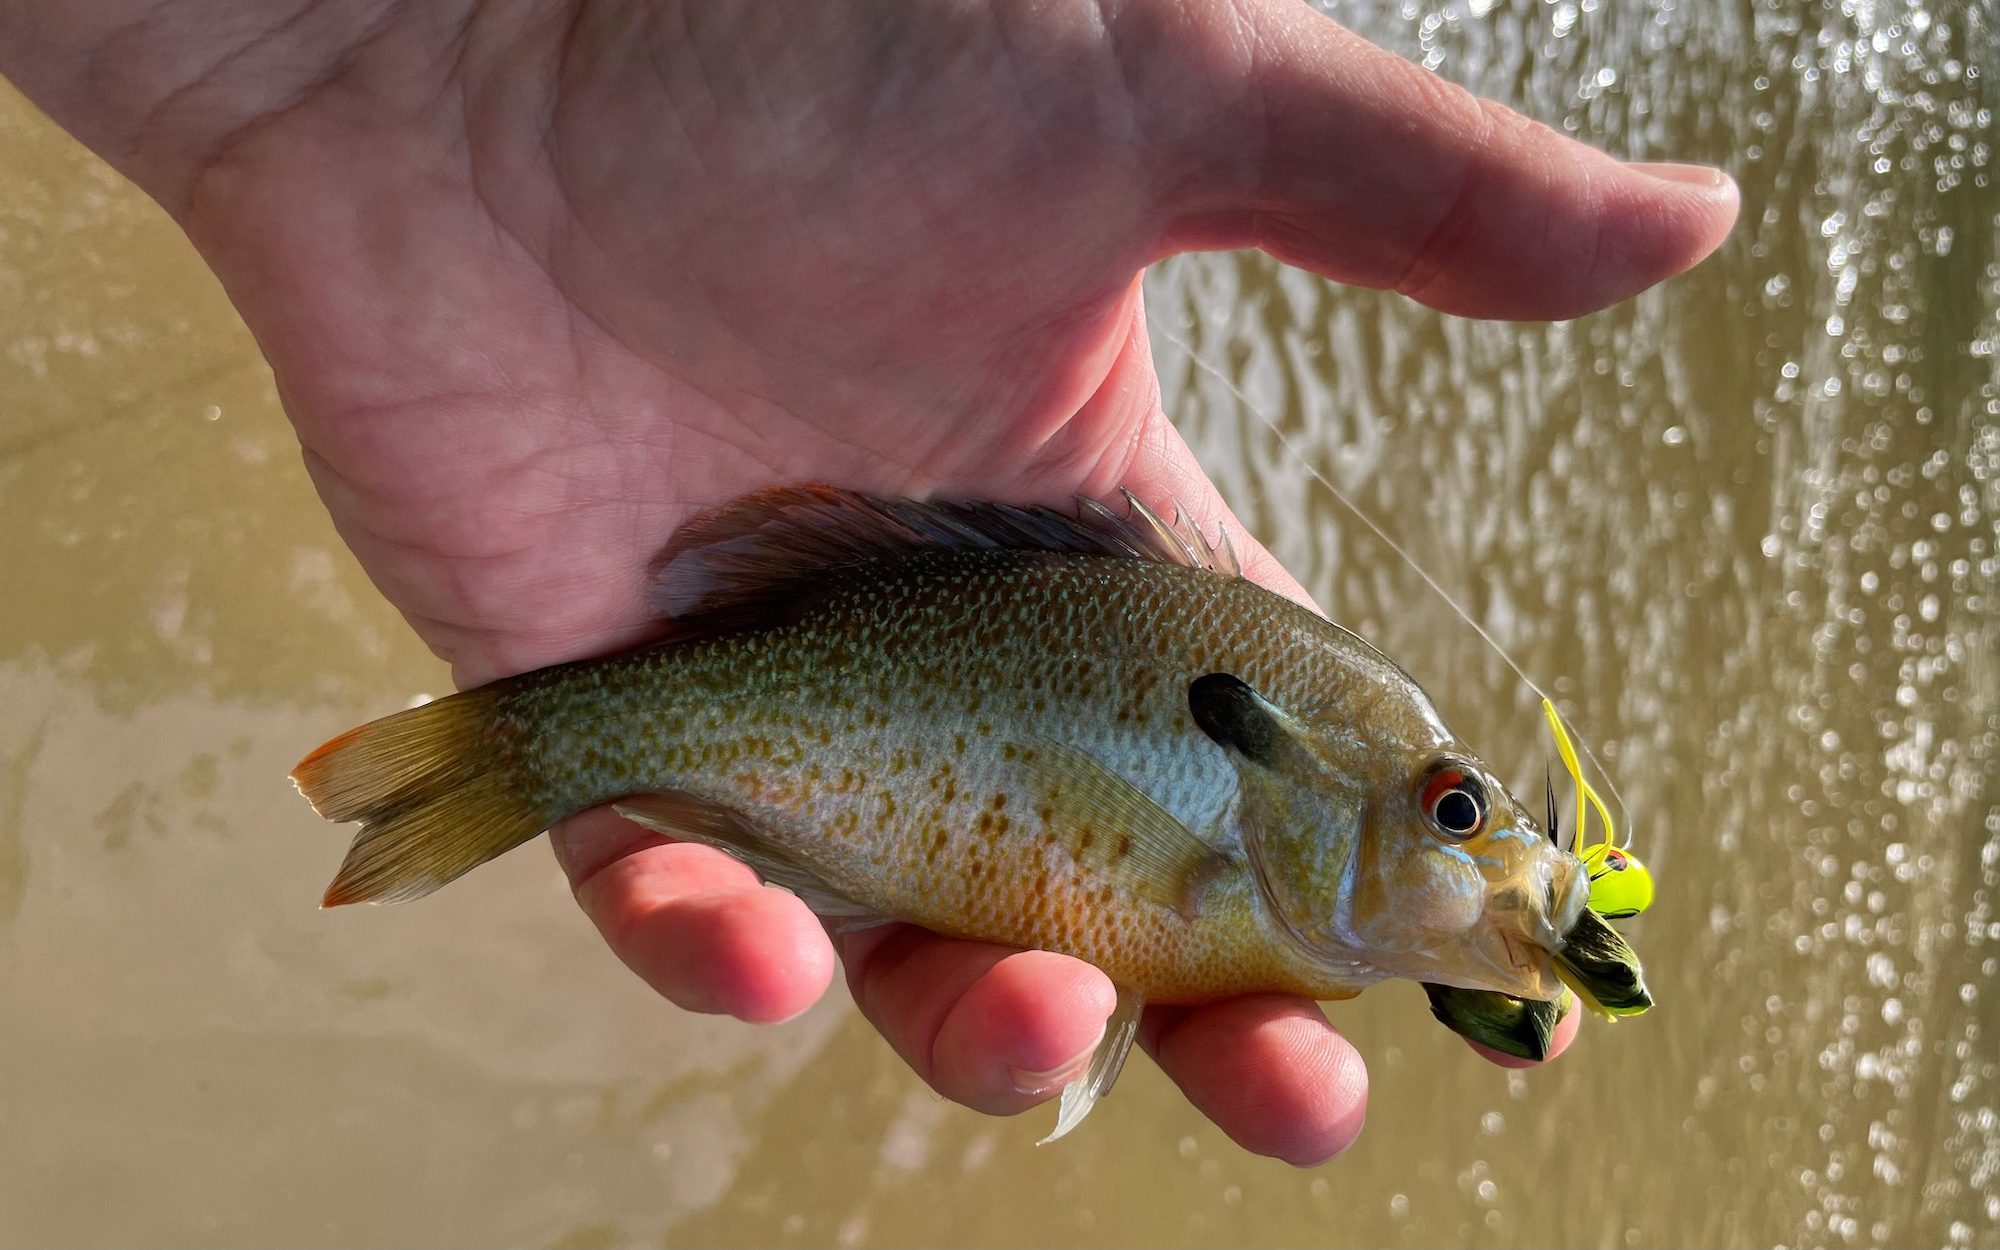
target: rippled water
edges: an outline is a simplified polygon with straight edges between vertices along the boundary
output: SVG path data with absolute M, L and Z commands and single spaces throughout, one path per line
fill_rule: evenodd
M 1401 658 L 1473 741 L 1524 744 L 1495 763 L 1529 787 L 1547 766 L 1528 693 L 1419 579 L 1317 487 L 1258 411 L 1390 530 L 1572 713 L 1615 767 L 1662 898 L 1632 929 L 1662 1007 L 1533 1074 L 1488 1069 L 1430 1021 L 1415 987 L 1391 985 L 1331 1010 L 1371 1058 L 1376 1087 L 1363 1143 L 1336 1164 L 1304 1174 L 1237 1152 L 1140 1062 L 1082 1134 L 1036 1151 L 1042 1121 L 991 1122 L 935 1100 L 837 1000 L 772 1030 L 678 1015 L 631 985 L 573 909 L 545 857 L 513 856 L 418 908 L 322 915 L 311 907 L 335 848 L 282 778 L 302 746 L 446 680 L 352 566 L 313 500 L 253 346 L 188 248 L 153 208 L 9 97 L 0 118 L 0 560 L 12 592 L 0 619 L 0 1244 L 1113 1244 L 2000 1244 L 2000 190 L 1994 186 L 1997 45 L 1992 5 L 1476 1 L 1433 8 L 1329 7 L 1384 44 L 1627 157 L 1721 162 L 1744 186 L 1743 226 L 1700 271 L 1608 313 L 1555 327 L 1470 324 L 1233 255 L 1178 259 L 1148 280 L 1169 407 L 1242 513 L 1332 611 Z M 1240 384 L 1248 406 L 1174 341 Z

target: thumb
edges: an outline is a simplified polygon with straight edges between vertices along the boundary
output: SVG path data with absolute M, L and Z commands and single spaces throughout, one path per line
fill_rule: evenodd
M 1628 165 L 1468 92 L 1362 40 L 1297 0 L 1249 0 L 1239 5 L 1206 6 L 1203 77 L 1218 87 L 1199 116 L 1171 128 L 1191 167 L 1168 241 L 1174 251 L 1252 246 L 1341 282 L 1395 290 L 1448 313 L 1488 318 L 1560 319 L 1606 307 L 1691 267 L 1719 245 L 1738 211 L 1736 186 L 1720 171 L 1701 167 Z

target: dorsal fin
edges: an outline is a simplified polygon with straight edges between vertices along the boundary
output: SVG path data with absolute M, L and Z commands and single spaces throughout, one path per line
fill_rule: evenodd
M 824 485 L 808 484 L 766 488 L 697 516 L 679 528 L 655 563 L 649 603 L 657 614 L 689 626 L 722 627 L 765 620 L 785 602 L 868 565 L 895 561 L 938 550 L 1042 551 L 1155 561 L 1240 576 L 1240 567 L 1226 531 L 1212 544 L 1177 506 L 1171 526 L 1129 492 L 1123 492 L 1129 510 L 1123 518 L 1095 500 L 1080 498 L 1074 515 L 1046 507 L 974 501 L 928 501 L 877 498 Z

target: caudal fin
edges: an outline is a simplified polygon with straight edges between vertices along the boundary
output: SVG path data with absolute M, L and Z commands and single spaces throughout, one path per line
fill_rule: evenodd
M 319 814 L 331 821 L 359 821 L 362 825 L 321 905 L 327 907 L 358 902 L 398 902 L 420 897 L 540 833 L 550 821 L 541 809 L 523 794 L 518 768 L 493 732 L 496 691 L 476 690 L 453 695 L 367 724 L 328 741 L 295 766 L 291 779 Z

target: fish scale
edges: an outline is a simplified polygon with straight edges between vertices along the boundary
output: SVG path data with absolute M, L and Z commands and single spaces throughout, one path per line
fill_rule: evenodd
M 1246 627 L 1229 601 L 1245 584 L 1207 573 L 1124 561 L 1122 569 L 1054 565 L 1005 553 L 969 553 L 919 563 L 899 576 L 835 592 L 800 623 L 548 674 L 509 699 L 501 716 L 537 746 L 533 771 L 549 810 L 574 810 L 634 793 L 677 790 L 741 811 L 775 831 L 847 898 L 942 932 L 1063 949 L 1160 998 L 1216 997 L 1255 989 L 1339 993 L 1279 947 L 1254 898 L 1238 831 L 1229 822 L 1237 787 L 1235 771 L 1186 714 L 1185 680 L 1219 666 L 1256 672 L 1278 691 L 1304 690 L 1299 664 L 1256 662 L 1246 649 L 1271 644 L 1269 628 Z M 1134 783 L 1233 861 L 1200 923 L 1133 897 L 1119 880 L 1078 867 L 1067 850 L 1084 831 L 1062 827 L 1034 802 L 1041 785 L 1023 742 L 1066 741 Z M 1066 620 L 1062 647 L 1040 644 L 1023 621 Z

